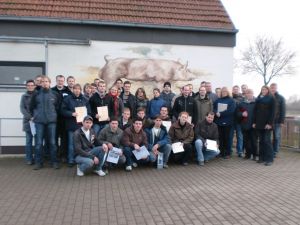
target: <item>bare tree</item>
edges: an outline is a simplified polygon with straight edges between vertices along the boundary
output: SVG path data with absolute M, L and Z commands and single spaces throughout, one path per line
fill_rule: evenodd
M 291 51 L 284 49 L 284 44 L 282 40 L 275 40 L 272 38 L 262 36 L 258 36 L 252 44 L 250 43 L 248 48 L 242 52 L 242 57 L 240 61 L 239 66 L 242 70 L 243 74 L 253 73 L 261 75 L 263 77 L 265 85 L 268 85 L 271 80 L 275 77 L 284 75 L 293 74 L 295 73 L 295 68 L 293 64 L 296 56 L 296 52 Z

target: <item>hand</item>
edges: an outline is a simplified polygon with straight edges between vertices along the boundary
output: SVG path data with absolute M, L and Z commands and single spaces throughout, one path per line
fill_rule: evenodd
M 98 119 L 101 117 L 99 116 L 101 115 L 97 114 L 94 116 Z
M 255 128 L 256 128 L 256 124 L 253 124 L 252 127 Z
M 248 117 L 248 112 L 246 111 L 245 110 L 242 114 L 243 117 Z
M 110 118 L 108 116 L 107 121 L 110 121 Z
M 99 163 L 99 159 L 96 157 L 94 157 L 94 161 L 93 159 L 95 165 L 98 165 Z
M 104 152 L 108 152 L 108 147 L 105 143 L 104 145 L 103 143 L 102 148 Z
M 217 117 L 220 117 L 220 113 L 218 111 L 216 114 Z
M 159 146 L 157 144 L 153 146 L 152 151 L 156 156 L 158 153 L 158 148 Z
M 266 124 L 265 129 L 269 130 L 270 128 L 271 130 L 272 126 L 268 124 Z
M 78 115 L 78 113 L 74 112 L 72 114 L 73 117 L 77 117 Z
M 113 147 L 114 146 L 110 143 L 107 143 L 108 148 L 110 151 Z
M 134 149 L 139 151 L 140 147 L 139 145 L 135 144 L 134 145 Z

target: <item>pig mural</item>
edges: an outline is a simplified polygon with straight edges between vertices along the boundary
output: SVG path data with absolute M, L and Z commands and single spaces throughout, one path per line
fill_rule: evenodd
M 157 83 L 155 84 L 162 86 L 163 83 L 167 81 L 189 81 L 193 80 L 198 77 L 188 69 L 188 62 L 185 64 L 183 64 L 178 61 L 162 59 L 124 58 L 108 59 L 108 55 L 104 57 L 106 64 L 99 70 L 99 77 L 107 82 L 107 86 L 111 87 L 117 78 L 124 78 L 128 80 L 135 81 L 152 81 Z

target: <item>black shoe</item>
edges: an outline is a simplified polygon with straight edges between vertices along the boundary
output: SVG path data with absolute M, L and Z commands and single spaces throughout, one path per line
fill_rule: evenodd
M 242 158 L 243 154 L 242 156 L 242 153 L 239 153 L 238 156 L 240 158 Z
M 42 167 L 42 164 L 36 164 L 33 169 L 34 170 L 38 170 L 42 169 L 43 165 Z
M 274 163 L 270 162 L 265 162 L 264 166 L 265 165 L 266 166 L 270 166 Z
M 183 162 L 182 165 L 184 166 L 188 166 L 188 163 L 187 162 Z
M 73 163 L 68 163 L 68 167 L 71 168 L 76 164 Z
M 198 164 L 200 166 L 204 166 L 204 161 L 199 161 Z
M 55 169 L 60 169 L 59 165 L 57 164 L 59 163 L 53 163 L 53 166 L 51 166 Z
M 258 159 L 257 163 L 263 163 L 265 161 L 259 160 Z

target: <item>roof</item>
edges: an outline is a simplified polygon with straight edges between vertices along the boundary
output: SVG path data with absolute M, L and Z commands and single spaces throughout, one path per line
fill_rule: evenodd
M 79 21 L 88 21 L 109 22 L 133 24 L 141 24 L 157 26 L 170 26 L 183 27 L 200 28 L 216 30 L 222 30 L 235 31 L 235 28 L 230 18 L 220 0 L 9 0 L 0 0 L 0 18 L 10 18 L 17 17 L 20 19 L 24 18 L 37 20 L 38 19 L 61 19 Z

